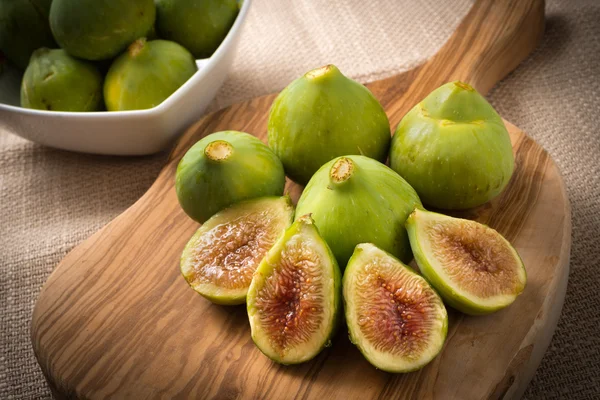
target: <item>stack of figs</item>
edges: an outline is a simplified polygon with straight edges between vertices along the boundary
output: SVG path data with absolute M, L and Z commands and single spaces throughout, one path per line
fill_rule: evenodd
M 471 316 L 490 313 L 510 305 L 525 288 L 526 272 L 518 253 L 498 232 L 478 222 L 456 218 L 425 210 L 423 204 L 439 209 L 459 210 L 479 206 L 494 198 L 506 187 L 515 166 L 510 139 L 504 123 L 489 103 L 469 84 L 451 81 L 432 92 L 403 117 L 392 139 L 387 115 L 369 89 L 343 75 L 335 66 L 330 65 L 308 72 L 285 88 L 272 104 L 268 124 L 268 146 L 250 134 L 231 130 L 210 134 L 191 147 L 178 164 L 175 189 L 182 208 L 193 219 L 203 224 L 188 242 L 181 258 L 181 272 L 191 288 L 214 303 L 230 305 L 246 303 L 252 337 L 258 348 L 272 360 L 286 365 L 308 361 L 331 343 L 336 331 L 346 323 L 350 339 L 373 366 L 391 372 L 409 372 L 425 366 L 442 350 L 448 324 L 446 305 Z M 305 187 L 296 206 L 284 193 L 285 175 Z M 405 265 L 415 257 L 418 270 Z
M 0 5 L 0 49 L 16 67 L 25 70 L 21 86 L 21 107 L 53 111 L 117 111 L 147 109 L 159 105 L 189 79 L 197 70 L 195 59 L 210 57 L 225 37 L 239 12 L 238 0 L 1 0 Z

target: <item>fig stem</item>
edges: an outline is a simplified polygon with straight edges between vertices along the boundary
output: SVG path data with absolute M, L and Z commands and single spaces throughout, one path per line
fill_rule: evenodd
M 130 56 L 132 57 L 136 57 L 142 51 L 145 46 L 147 39 L 144 37 L 141 38 L 136 40 L 129 46 L 128 51 Z
M 335 183 L 342 183 L 348 180 L 352 176 L 354 169 L 354 164 L 351 159 L 345 157 L 341 157 L 332 165 L 330 172 L 330 176 L 331 180 Z
M 220 162 L 218 161 L 223 161 L 229 158 L 233 151 L 233 147 L 227 141 L 221 140 L 215 140 L 207 145 L 204 151 L 205 154 L 210 160 Z
M 332 64 L 327 65 L 323 66 L 310 71 L 305 74 L 305 77 L 310 80 L 316 82 L 327 80 L 330 77 L 336 75 L 336 71 L 338 74 L 339 72 L 338 68 Z
M 459 81 L 455 81 L 454 84 L 464 90 L 471 91 L 471 92 L 474 91 L 474 88 L 470 85 L 467 83 L 466 83 Z

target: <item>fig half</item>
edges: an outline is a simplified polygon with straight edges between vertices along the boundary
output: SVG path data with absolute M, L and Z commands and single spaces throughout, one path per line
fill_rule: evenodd
M 404 224 L 408 216 L 415 207 L 421 207 L 421 203 L 416 192 L 403 178 L 382 163 L 364 156 L 345 156 L 334 159 L 322 166 L 312 178 L 302 193 L 297 206 L 297 216 L 311 213 L 319 230 L 331 248 L 337 259 L 339 265 L 344 268 L 356 245 L 367 242 L 373 243 L 407 263 L 412 258 L 408 237 Z
M 452 217 L 422 210 L 415 210 L 408 218 L 406 224 L 412 249 L 422 275 L 436 288 L 447 304 L 460 311 L 472 315 L 479 315 L 491 313 L 510 305 L 524 289 L 526 284 L 526 270 L 518 253 L 504 237 L 492 228 L 474 221 Z
M 243 304 L 254 272 L 266 253 L 292 222 L 294 210 L 291 200 L 287 195 L 282 197 L 266 197 L 238 203 L 216 214 L 198 229 L 186 245 L 181 258 L 181 271 L 188 284 L 197 292 L 214 303 L 228 305 Z
M 357 245 L 344 273 L 343 282 L 343 291 L 346 319 L 351 340 L 373 366 L 388 372 L 401 373 L 413 371 L 423 367 L 439 354 L 446 338 L 448 322 L 447 312 L 442 300 L 428 282 L 394 257 L 372 244 L 366 243 Z
M 253 341 L 261 351 L 274 361 L 283 364 L 295 364 L 307 361 L 316 356 L 328 344 L 336 329 L 341 302 L 341 280 L 339 268 L 333 255 L 327 244 L 321 237 L 310 216 L 306 215 L 297 220 L 277 242 L 267 254 L 256 271 L 248 292 L 247 307 Z

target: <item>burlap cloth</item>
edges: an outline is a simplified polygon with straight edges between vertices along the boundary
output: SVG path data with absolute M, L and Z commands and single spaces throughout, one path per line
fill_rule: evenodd
M 573 212 L 573 240 L 571 266 L 566 303 L 554 338 L 526 394 L 526 398 L 600 398 L 600 281 L 600 135 L 597 122 L 600 106 L 600 1 L 549 0 L 547 7 L 547 30 L 543 42 L 537 51 L 491 92 L 488 98 L 503 116 L 523 129 L 547 149 L 559 166 L 566 182 Z M 50 396 L 31 349 L 29 331 L 32 307 L 44 281 L 67 252 L 131 205 L 152 184 L 167 154 L 138 158 L 119 158 L 82 155 L 45 148 L 0 131 L 0 305 L 1 309 L 0 344 L 0 398 L 46 398 Z M 303 72 L 326 63 L 335 63 L 345 73 L 363 82 L 391 75 L 419 64 L 441 46 L 470 7 L 468 0 L 448 2 L 399 0 L 384 2 L 307 0 L 303 1 L 254 0 L 230 77 L 220 92 L 213 108 L 278 90 Z

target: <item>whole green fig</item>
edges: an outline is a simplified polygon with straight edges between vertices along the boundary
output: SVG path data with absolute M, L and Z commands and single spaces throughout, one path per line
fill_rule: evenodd
M 101 60 L 114 58 L 135 40 L 148 34 L 151 30 L 155 20 L 156 12 L 153 0 L 53 0 L 50 12 L 50 25 L 55 38 L 61 47 L 73 56 L 90 60 Z
M 224 131 L 211 134 L 203 138 L 190 148 L 179 163 L 176 175 L 176 190 L 180 205 L 191 218 L 202 223 L 222 209 L 243 200 L 268 196 L 282 196 L 285 183 L 285 175 L 281 162 L 265 144 L 251 134 L 235 131 Z
M 322 236 L 330 246 L 341 268 L 344 268 L 358 243 L 372 243 L 406 262 L 411 259 L 411 252 L 407 233 L 404 224 L 410 213 L 417 207 L 422 207 L 417 193 L 404 179 L 382 163 L 364 156 L 351 155 L 336 158 L 323 165 L 310 180 L 299 200 L 296 211 L 297 216 L 311 214 Z
M 207 58 L 213 54 L 225 37 L 233 24 L 239 11 L 238 0 L 155 0 L 157 11 L 157 29 L 160 37 L 177 42 L 188 49 L 196 58 Z
M 514 167 L 514 158 L 509 134 L 501 118 L 490 104 L 470 85 L 457 81 L 446 84 L 435 90 L 406 114 L 399 124 L 393 138 L 390 153 L 390 166 L 413 186 L 425 204 L 441 209 L 465 209 L 480 205 L 494 198 L 505 188 L 511 177 Z
M 49 24 L 49 15 L 51 0 L 2 0 L 0 3 L 0 48 L 5 54 L 8 59 L 18 67 L 22 69 L 26 68 L 28 64 L 32 53 L 37 49 L 43 47 L 56 47 Z
M 312 175 L 325 163 L 336 157 L 351 154 L 368 156 L 382 162 L 386 159 L 391 137 L 388 119 L 381 105 L 366 87 L 346 77 L 333 65 L 328 65 L 309 72 L 286 87 L 275 100 L 271 109 L 268 124 L 268 143 L 282 161 L 288 177 L 301 184 L 306 184 Z
M 53 50 L 42 48 L 34 52 L 23 77 L 21 88 L 21 107 L 57 111 L 99 111 L 103 108 L 102 93 L 102 76 L 97 67 L 90 62 L 74 58 L 61 49 Z
M 184 48 L 177 43 L 163 40 L 147 41 L 143 39 L 139 39 L 129 46 L 128 50 L 116 59 L 111 66 L 106 76 L 104 88 L 104 93 L 107 110 L 114 111 L 148 109 L 157 106 L 165 100 L 190 78 L 196 72 L 197 67 L 191 54 Z

